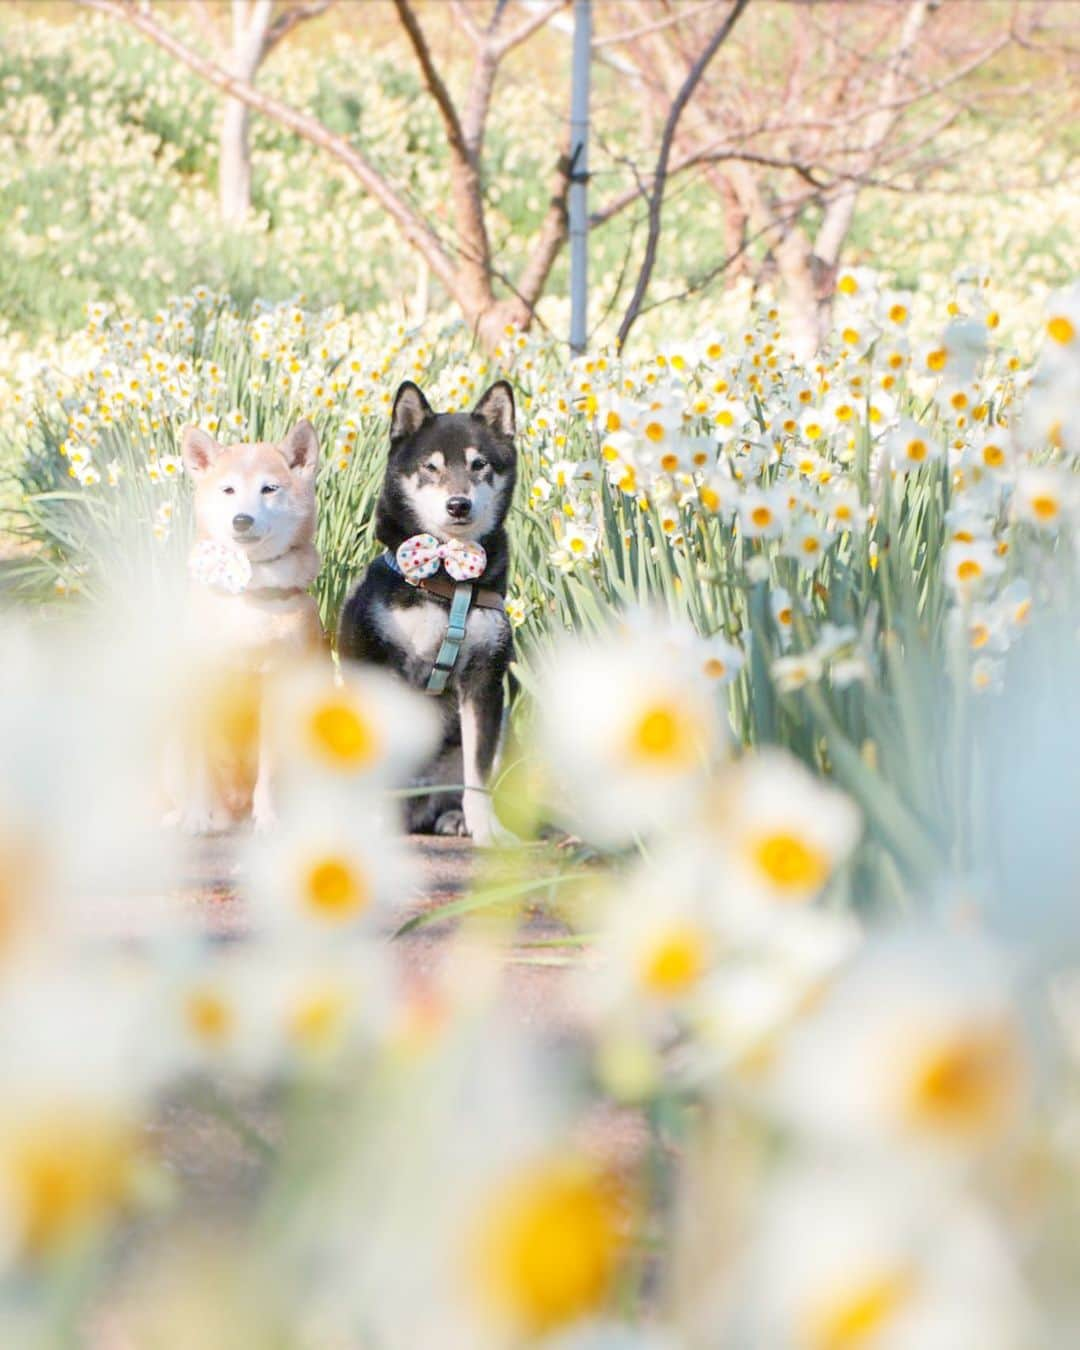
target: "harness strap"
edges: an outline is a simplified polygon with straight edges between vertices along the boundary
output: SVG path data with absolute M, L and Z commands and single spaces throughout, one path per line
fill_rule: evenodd
M 467 617 L 472 604 L 474 588 L 472 582 L 457 582 L 455 586 L 449 614 L 448 626 L 426 686 L 426 692 L 437 696 L 444 692 L 450 675 L 453 671 L 466 635 Z

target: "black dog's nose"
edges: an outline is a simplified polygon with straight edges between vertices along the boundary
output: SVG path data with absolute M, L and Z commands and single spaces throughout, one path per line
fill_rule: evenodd
M 447 499 L 446 508 L 449 516 L 457 520 L 466 520 L 471 513 L 472 504 L 471 499 L 465 496 L 454 496 Z
M 254 524 L 254 519 L 251 515 L 245 514 L 238 514 L 233 517 L 232 524 L 235 531 L 239 533 L 245 532 Z

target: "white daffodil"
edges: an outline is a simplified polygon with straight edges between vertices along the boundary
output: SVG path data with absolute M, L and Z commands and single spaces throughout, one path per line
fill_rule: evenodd
M 254 923 L 270 932 L 282 931 L 335 940 L 348 933 L 389 931 L 415 884 L 408 859 L 387 810 L 376 798 L 366 802 L 311 792 L 289 815 L 273 835 L 251 841 L 244 884 Z
M 945 580 L 950 589 L 963 596 L 973 594 L 981 589 L 1004 569 L 1004 563 L 991 541 L 975 539 L 970 542 L 951 542 L 945 551 L 944 568 Z
M 801 904 L 820 894 L 835 871 L 848 859 L 861 833 L 861 816 L 854 802 L 842 792 L 816 778 L 792 756 L 777 750 L 763 750 L 745 757 L 717 809 L 715 824 L 729 869 L 729 885 L 750 913 L 759 906 Z
M 912 419 L 904 417 L 888 435 L 885 442 L 892 466 L 898 473 L 912 472 L 941 458 L 943 451 L 939 439 Z
M 626 843 L 680 817 L 695 802 L 726 740 L 710 683 L 693 653 L 659 615 L 638 616 L 594 641 L 562 642 L 546 663 L 538 683 L 540 745 L 550 773 L 559 790 L 554 805 L 564 823 L 598 844 Z
M 1001 1137 L 1016 1118 L 1023 1099 L 1026 1055 L 1023 1035 L 1011 997 L 1007 968 L 998 954 L 978 940 L 926 928 L 872 941 L 785 1046 L 772 1088 L 776 1110 L 810 1138 L 869 1151 L 903 1150 L 935 1157 L 964 1156 Z
M 1018 473 L 1012 503 L 1012 517 L 1046 531 L 1055 531 L 1071 523 L 1074 516 L 1078 498 L 1076 478 L 1071 472 L 1051 467 L 1026 467 Z
M 847 1160 L 842 1164 L 810 1161 L 801 1168 L 788 1166 L 767 1190 L 756 1228 L 730 1294 L 727 1330 L 733 1344 L 809 1350 L 953 1350 L 972 1345 L 992 1350 L 1020 1350 L 1031 1343 L 1030 1311 L 1013 1255 L 994 1217 L 961 1196 L 935 1194 L 921 1175 L 896 1167 L 871 1171 Z
M 748 487 L 740 498 L 737 506 L 740 531 L 747 539 L 778 538 L 782 533 L 790 513 L 787 493 L 781 488 L 760 489 Z
M 337 680 L 329 668 L 318 663 L 284 672 L 269 683 L 263 715 L 267 733 L 276 747 L 282 786 L 316 779 L 323 782 L 352 783 L 359 786 L 404 786 L 413 772 L 434 748 L 437 731 L 435 712 L 431 704 L 397 680 L 373 668 L 343 664 Z

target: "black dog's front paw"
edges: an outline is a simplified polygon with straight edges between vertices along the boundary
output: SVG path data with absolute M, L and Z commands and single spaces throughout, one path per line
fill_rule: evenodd
M 436 821 L 434 831 L 436 835 L 449 836 L 468 837 L 469 833 L 466 823 L 463 810 L 455 808 L 442 812 Z

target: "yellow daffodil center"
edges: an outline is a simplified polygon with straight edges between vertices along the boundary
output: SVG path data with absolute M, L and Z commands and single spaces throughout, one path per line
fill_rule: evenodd
M 972 559 L 962 560 L 957 568 L 957 577 L 962 581 L 967 581 L 976 579 L 981 575 L 982 569 L 978 562 Z
M 845 274 L 838 281 L 837 288 L 840 293 L 849 296 L 855 295 L 859 289 L 857 281 L 853 275 Z
M 715 513 L 720 507 L 720 498 L 718 493 L 711 487 L 705 486 L 700 489 L 699 496 L 702 505 L 708 510 Z
M 751 519 L 754 525 L 760 528 L 767 527 L 772 520 L 772 512 L 767 506 L 756 506 L 751 513 Z
M 98 1226 L 116 1212 L 129 1196 L 134 1154 L 134 1138 L 126 1123 L 96 1113 L 89 1115 L 77 1109 L 51 1112 L 47 1119 L 26 1120 L 10 1126 L 0 1138 L 0 1172 L 4 1173 L 5 1190 L 15 1202 L 22 1248 L 31 1256 L 47 1255 Z
M 868 1279 L 836 1299 L 815 1310 L 809 1321 L 805 1343 L 807 1350 L 857 1350 L 870 1344 L 900 1310 L 911 1293 L 911 1279 L 906 1273 L 895 1272 Z
M 352 917 L 366 907 L 370 899 L 368 882 L 349 861 L 340 857 L 327 857 L 313 863 L 306 874 L 303 897 L 309 907 L 321 918 L 340 919 Z
M 891 306 L 889 312 L 889 317 L 892 322 L 899 324 L 904 323 L 908 316 L 907 306 L 897 303 Z
M 1039 495 L 1031 499 L 1032 511 L 1038 519 L 1045 522 L 1053 519 L 1057 516 L 1059 509 L 1058 501 L 1054 497 L 1047 495 Z
M 704 666 L 704 672 L 709 678 L 716 679 L 723 678 L 727 672 L 727 665 L 723 660 L 717 657 L 711 657 L 706 660 Z
M 928 449 L 926 442 L 917 438 L 910 441 L 906 448 L 907 457 L 916 462 L 921 462 L 927 457 Z
M 232 1008 L 223 996 L 213 989 L 194 990 L 187 998 L 184 1013 L 189 1027 L 198 1040 L 210 1044 L 217 1044 L 227 1039 L 232 1031 L 235 1019 Z
M 916 1061 L 911 1079 L 907 1104 L 909 1117 L 915 1124 L 933 1129 L 966 1133 L 991 1126 L 999 1120 L 1013 1094 L 1018 1074 L 1018 1057 L 1014 1038 L 1008 1028 L 994 1027 L 962 1032 L 932 1047 Z
M 606 417 L 606 430 L 610 433 L 618 432 L 621 428 L 622 423 L 621 418 L 618 412 L 614 410 L 609 410 Z
M 588 1165 L 557 1161 L 543 1165 L 503 1187 L 492 1201 L 470 1245 L 473 1279 L 478 1293 L 491 1311 L 526 1337 L 543 1335 L 577 1322 L 601 1308 L 611 1291 L 623 1245 L 617 1202 L 601 1176 Z
M 644 434 L 651 442 L 658 443 L 663 441 L 665 433 L 664 427 L 662 423 L 655 421 L 648 422 L 644 429 Z
M 759 836 L 751 842 L 750 853 L 754 866 L 769 884 L 780 892 L 794 895 L 819 890 L 826 880 L 830 871 L 829 859 L 825 853 L 805 839 L 791 832 L 779 831 Z
M 1066 316 L 1058 315 L 1052 317 L 1047 324 L 1047 333 L 1052 340 L 1062 345 L 1067 345 L 1073 342 L 1077 333 L 1074 323 Z
M 298 999 L 287 1019 L 287 1030 L 291 1039 L 306 1052 L 314 1052 L 332 1047 L 339 1039 L 344 1025 L 347 1003 L 345 994 L 340 989 L 325 989 L 312 991 Z
M 334 767 L 349 769 L 364 767 L 378 755 L 379 743 L 377 733 L 367 720 L 350 704 L 342 700 L 331 700 L 320 705 L 311 715 L 309 725 L 310 739 L 321 759 Z
M 706 936 L 699 928 L 687 922 L 672 927 L 660 935 L 643 953 L 640 966 L 641 983 L 647 991 L 663 998 L 676 997 L 685 993 L 699 981 L 706 969 L 708 948 Z
M 693 759 L 698 743 L 695 724 L 683 710 L 671 704 L 657 703 L 643 707 L 630 729 L 629 748 L 632 759 L 647 766 L 660 768 L 684 765 Z
M 992 444 L 987 444 L 983 450 L 983 458 L 984 462 L 988 467 L 995 468 L 999 467 L 1004 463 L 1005 459 L 1004 451 L 999 446 Z

